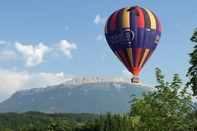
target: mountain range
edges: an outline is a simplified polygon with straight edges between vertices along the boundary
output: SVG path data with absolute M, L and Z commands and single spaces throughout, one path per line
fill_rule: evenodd
M 93 113 L 98 114 L 105 113 L 109 111 L 113 113 L 128 113 L 130 109 L 131 105 L 129 101 L 133 99 L 130 95 L 135 94 L 138 99 L 142 96 L 142 92 L 148 92 L 154 90 L 152 86 L 145 84 L 141 83 L 135 84 L 131 83 L 130 80 L 120 77 L 105 78 L 93 77 L 89 77 L 87 78 L 82 78 L 70 80 L 60 84 L 52 86 L 35 88 L 27 90 L 20 90 L 15 93 L 8 99 L 0 103 L 0 112 L 16 112 L 18 113 L 30 111 L 38 111 L 48 113 Z

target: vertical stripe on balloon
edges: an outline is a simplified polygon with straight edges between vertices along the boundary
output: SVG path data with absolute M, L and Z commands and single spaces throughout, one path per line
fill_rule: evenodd
M 136 67 L 140 66 L 139 65 L 140 56 L 142 49 L 143 48 L 137 48 L 136 55 Z
M 121 21 L 122 19 L 122 28 L 130 28 L 130 11 L 127 10 L 131 8 L 130 7 L 126 7 L 123 12 L 122 17 Z
M 107 19 L 104 29 L 104 33 L 107 34 L 108 32 L 107 28 L 109 19 Z
M 141 8 L 138 7 L 136 8 L 139 14 L 139 16 L 137 18 L 138 28 L 144 28 L 145 26 L 144 14 L 143 13 L 141 9 Z
M 110 22 L 110 31 L 117 29 L 116 28 L 116 19 L 117 15 L 120 10 L 116 11 L 112 16 Z
M 143 67 L 148 60 L 151 56 L 153 54 L 154 50 L 150 51 L 142 66 L 142 69 Z
M 157 16 L 155 16 L 158 24 L 158 28 L 159 32 L 162 32 L 162 27 L 160 21 Z
M 119 11 L 116 17 L 116 29 L 121 29 L 122 28 L 122 24 L 123 14 L 124 8 L 120 10 Z
M 154 15 L 151 13 L 153 12 L 151 12 L 147 9 L 145 9 L 149 16 L 150 22 L 150 28 L 152 29 L 156 29 L 156 23 Z
M 127 68 L 131 67 L 130 66 L 130 64 L 129 64 L 127 59 L 123 50 L 119 50 L 120 55 Z
M 130 63 L 131 67 L 134 67 L 133 58 L 132 48 L 127 48 L 127 51 Z
M 143 62 L 144 64 L 144 61 L 148 54 L 150 50 L 151 49 L 145 49 L 145 51 L 143 55 L 142 59 L 139 66 L 141 69 Z
M 127 67 L 121 58 L 116 51 L 115 53 L 114 51 L 115 54 L 118 58 L 123 64 L 126 68 Z
M 150 29 L 150 19 L 148 13 L 145 9 L 141 8 L 142 11 L 144 15 L 145 27 L 146 29 Z

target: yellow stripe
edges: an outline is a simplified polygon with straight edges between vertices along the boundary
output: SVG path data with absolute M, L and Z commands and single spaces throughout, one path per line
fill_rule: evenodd
M 126 7 L 123 12 L 122 17 L 122 28 L 130 28 L 130 11 L 126 11 L 131 7 Z
M 143 55 L 142 59 L 140 63 L 140 67 L 139 65 L 140 69 L 142 65 L 143 64 L 145 59 L 147 56 L 150 50 L 151 49 L 146 49 Z
M 114 52 L 115 54 L 124 65 L 126 67 L 125 63 L 124 63 L 120 57 L 117 52 Z
M 133 57 L 132 48 L 127 48 L 127 52 L 129 57 L 129 62 L 130 60 L 131 67 L 134 67 L 133 61 Z
M 104 30 L 105 34 L 107 34 L 108 33 L 107 28 L 109 18 L 106 22 Z
M 151 25 L 151 29 L 156 29 L 156 21 L 154 16 L 149 10 L 145 9 L 147 12 L 149 16 Z

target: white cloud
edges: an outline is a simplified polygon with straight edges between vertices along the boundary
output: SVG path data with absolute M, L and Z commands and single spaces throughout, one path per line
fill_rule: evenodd
M 123 70 L 122 72 L 124 77 L 128 78 L 132 78 L 133 77 L 132 73 L 127 70 Z
M 57 45 L 59 46 L 61 51 L 65 54 L 67 58 L 71 59 L 72 57 L 71 50 L 76 49 L 77 49 L 77 45 L 74 43 L 69 43 L 65 40 L 61 40 L 59 44 Z
M 2 44 L 6 44 L 7 42 L 3 40 L 0 40 L 0 46 Z
M 19 90 L 29 89 L 37 87 L 44 87 L 48 86 L 57 85 L 66 81 L 67 80 L 72 79 L 73 76 L 68 74 L 64 75 L 64 73 L 62 72 L 56 74 L 52 73 L 41 72 L 39 73 L 30 74 L 26 71 L 17 71 L 5 69 L 0 68 L 0 79 L 1 83 L 0 90 L 0 102 L 6 99 L 12 95 L 14 93 Z
M 33 74 L 29 74 L 30 78 L 26 83 L 26 84 L 24 85 L 29 87 L 31 84 L 31 88 L 38 87 L 45 87 L 50 85 L 53 86 L 51 85 L 56 85 L 61 83 L 67 80 L 72 78 L 73 76 L 68 74 L 66 75 L 65 76 L 63 72 L 57 73 L 56 74 L 52 73 L 41 72 L 39 73 Z
M 96 24 L 103 23 L 107 20 L 105 18 L 101 18 L 100 15 L 97 15 L 94 20 L 95 25 Z
M 40 43 L 34 47 L 31 45 L 23 45 L 20 43 L 16 42 L 15 45 L 16 49 L 23 54 L 25 59 L 26 59 L 26 64 L 25 64 L 27 67 L 34 66 L 41 63 L 43 60 L 43 58 L 44 54 L 50 51 L 50 48 L 46 46 L 42 43 Z
M 57 76 L 63 77 L 64 76 L 64 72 L 59 72 L 61 73 L 56 73 Z
M 1 90 L 0 95 L 0 101 L 1 101 L 9 96 L 14 92 L 18 90 L 25 82 L 26 81 L 30 78 L 29 77 L 27 73 L 28 72 L 16 72 L 8 70 L 5 70 L 0 68 L 0 79 L 1 83 L 0 90 Z
M 0 52 L 0 60 L 7 60 L 12 59 L 16 57 L 16 54 L 11 50 L 4 50 Z
M 102 34 L 101 34 L 97 36 L 96 39 L 96 40 L 101 41 L 99 40 L 104 40 L 104 38 Z

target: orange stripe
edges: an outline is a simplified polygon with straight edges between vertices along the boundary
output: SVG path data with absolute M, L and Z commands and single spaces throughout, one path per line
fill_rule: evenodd
M 131 71 L 134 76 L 138 76 L 142 68 L 137 67 L 133 67 L 132 69 L 131 67 Z

